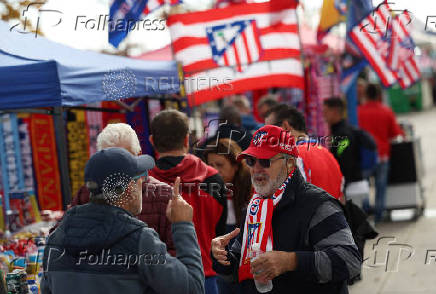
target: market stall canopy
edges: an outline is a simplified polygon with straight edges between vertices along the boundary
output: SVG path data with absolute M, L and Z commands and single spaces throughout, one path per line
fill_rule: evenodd
M 51 41 L 41 36 L 36 37 L 32 33 L 24 34 L 11 29 L 7 23 L 0 21 L 0 109 L 63 106 L 75 106 L 100 101 L 144 96 L 149 95 L 170 94 L 179 92 L 179 79 L 176 61 L 145 61 L 75 49 Z

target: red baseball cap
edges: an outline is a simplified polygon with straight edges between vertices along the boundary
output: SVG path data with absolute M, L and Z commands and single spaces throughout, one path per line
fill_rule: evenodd
M 272 125 L 266 125 L 255 132 L 249 147 L 237 156 L 239 161 L 245 156 L 252 156 L 261 159 L 269 159 L 276 155 L 280 153 L 284 153 L 298 158 L 298 151 L 296 147 L 295 140 L 294 136 L 288 131 L 286 131 L 279 127 Z

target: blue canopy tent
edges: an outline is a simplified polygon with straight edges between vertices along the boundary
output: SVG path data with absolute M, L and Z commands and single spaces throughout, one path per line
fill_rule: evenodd
M 73 107 L 99 101 L 108 101 L 126 98 L 178 93 L 180 84 L 177 64 L 173 61 L 144 61 L 74 49 L 51 41 L 43 37 L 11 31 L 7 23 L 0 21 L 0 112 L 39 112 L 52 114 L 55 124 L 64 209 L 70 201 L 70 189 L 68 171 L 68 162 L 66 146 L 66 137 L 63 116 L 63 107 Z M 53 107 L 53 110 L 33 109 L 41 107 Z
M 0 109 L 25 108 L 39 106 L 75 106 L 98 101 L 109 100 L 152 95 L 177 93 L 179 89 L 179 79 L 177 65 L 175 61 L 144 61 L 74 49 L 48 40 L 33 34 L 22 34 L 15 31 L 10 31 L 8 24 L 0 21 L 0 86 Z M 24 88 L 16 89 L 17 85 L 28 85 Z M 42 85 L 41 81 L 49 82 L 49 85 Z

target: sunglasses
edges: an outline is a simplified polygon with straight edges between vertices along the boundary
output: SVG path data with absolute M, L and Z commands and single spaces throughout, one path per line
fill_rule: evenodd
M 254 157 L 248 156 L 246 158 L 246 164 L 250 167 L 254 167 L 257 161 L 258 161 L 262 168 L 268 168 L 271 166 L 272 162 L 280 159 L 284 159 L 286 157 L 281 157 L 273 159 L 258 159 Z

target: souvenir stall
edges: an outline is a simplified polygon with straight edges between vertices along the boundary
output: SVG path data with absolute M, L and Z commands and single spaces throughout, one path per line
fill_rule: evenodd
M 26 278 L 38 285 L 38 276 L 41 272 L 43 241 L 50 227 L 62 217 L 62 211 L 70 202 L 71 196 L 83 183 L 83 170 L 89 155 L 95 152 L 95 137 L 105 124 L 116 120 L 130 123 L 137 131 L 143 144 L 148 136 L 148 98 L 178 100 L 172 96 L 179 92 L 179 75 L 176 62 L 170 61 L 141 61 L 73 49 L 50 41 L 42 37 L 11 32 L 7 24 L 0 21 L 0 85 L 0 158 L 1 173 L 0 230 L 0 278 L 7 274 L 8 283 L 14 283 L 19 288 L 20 281 Z M 144 152 L 152 152 L 148 146 L 142 145 Z M 124 100 L 130 97 L 141 97 L 137 99 Z

